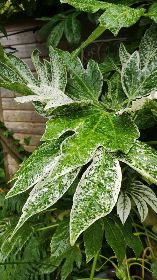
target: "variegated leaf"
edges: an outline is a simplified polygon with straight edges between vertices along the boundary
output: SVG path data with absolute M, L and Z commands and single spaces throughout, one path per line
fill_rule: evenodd
M 122 65 L 122 69 L 121 76 L 123 89 L 126 95 L 130 100 L 130 98 L 134 99 L 138 94 L 139 96 L 139 90 L 141 81 L 140 79 L 141 75 L 140 68 L 140 61 L 139 54 L 136 50 L 130 57 L 126 63 Z
M 144 15 L 145 10 L 143 8 L 135 9 L 126 6 L 120 5 L 112 5 L 111 7 L 107 8 L 105 12 L 101 15 L 99 19 L 100 25 L 106 27 L 106 29 L 109 29 L 116 37 L 122 27 L 129 27 L 136 23 L 140 18 L 140 17 Z
M 120 60 L 122 65 L 126 63 L 127 63 L 128 59 L 129 61 L 130 55 L 127 51 L 123 43 L 121 43 L 119 49 L 119 54 Z
M 105 152 L 102 147 L 96 151 L 92 162 L 83 175 L 78 186 L 74 195 L 72 208 L 70 218 L 70 234 L 71 244 L 73 245 L 81 233 L 84 231 L 97 220 L 111 212 L 116 203 L 118 196 L 120 190 L 122 177 L 121 170 L 118 160 L 111 155 Z M 90 211 L 88 210 L 90 206 Z
M 139 49 L 140 57 L 141 67 L 144 68 L 145 73 L 148 73 L 146 72 L 151 71 L 157 68 L 156 64 L 157 62 L 157 27 L 155 24 L 150 27 L 150 28 L 146 30 L 145 34 L 142 39 L 140 44 Z
M 56 175 L 55 171 L 53 171 L 43 179 L 43 181 L 38 182 L 30 193 L 30 194 L 22 210 L 22 214 L 18 223 L 13 233 L 13 236 L 19 228 L 24 224 L 27 219 L 36 214 L 39 213 L 48 208 L 57 202 L 65 193 L 69 188 L 76 178 L 78 174 L 80 169 L 76 169 L 69 173 L 59 176 Z
M 157 198 L 155 194 L 151 189 L 150 187 L 146 186 L 142 183 L 138 181 L 136 181 L 131 185 L 132 189 L 131 194 L 136 194 L 140 196 L 157 214 Z
M 139 173 L 145 180 L 150 182 L 151 183 L 157 184 L 157 154 L 156 150 L 155 150 L 146 144 L 138 141 L 136 141 L 136 142 L 127 155 L 124 155 L 119 158 L 121 160 L 120 161 L 124 162 Z
M 120 219 L 123 224 L 125 223 L 130 213 L 131 209 L 131 201 L 129 197 L 126 192 L 121 190 L 117 203 L 117 214 L 118 214 Z
M 111 6 L 112 6 L 112 4 L 100 1 L 94 0 L 78 0 L 80 1 L 76 0 L 62 0 L 59 2 L 64 3 L 68 3 L 68 4 L 73 6 L 77 9 L 88 12 L 94 13 L 98 11 L 100 9 L 105 9 Z
M 148 214 L 148 209 L 147 205 L 145 201 L 140 195 L 133 193 L 132 192 L 131 196 L 137 207 L 141 220 L 141 222 L 143 222 L 147 216 Z
M 70 54 L 63 52 L 62 51 L 62 55 L 67 67 L 67 68 L 71 75 L 71 79 L 68 79 L 67 93 L 72 99 L 79 100 L 92 100 L 95 102 L 97 102 L 102 90 L 103 81 L 103 77 L 98 65 L 95 61 L 91 60 L 90 59 L 88 63 L 86 69 L 84 69 L 80 59 L 78 58 L 73 58 Z
M 61 270 L 61 280 L 65 280 L 69 274 L 70 273 L 72 272 L 74 263 L 79 267 L 80 267 L 82 257 L 80 249 L 78 245 L 72 246 L 70 245 L 69 226 L 69 220 L 63 220 L 59 225 L 56 230 L 52 237 L 51 244 L 51 263 L 52 267 L 54 264 L 54 270 L 56 269 L 59 264 L 65 260 Z
M 9 60 L 8 60 L 11 65 L 19 75 L 23 80 L 24 78 L 25 83 L 30 83 L 36 85 L 38 84 L 37 80 L 36 80 L 26 63 L 19 58 L 12 54 L 7 54 L 7 56 Z
M 55 141 L 57 142 L 49 143 L 45 143 L 36 150 L 34 152 L 27 160 L 25 160 L 21 166 L 20 170 L 16 173 L 15 177 L 16 181 L 13 187 L 8 193 L 6 197 L 10 197 L 16 195 L 29 189 L 35 185 L 36 183 L 40 182 L 48 175 L 50 171 L 52 171 L 59 158 L 60 148 L 60 141 Z

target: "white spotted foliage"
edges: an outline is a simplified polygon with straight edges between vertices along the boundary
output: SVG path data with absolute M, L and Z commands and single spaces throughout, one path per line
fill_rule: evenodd
M 157 198 L 155 194 L 150 187 L 146 186 L 142 182 L 138 181 L 133 181 L 128 188 L 127 186 L 121 190 L 117 203 L 117 213 L 119 216 L 123 224 L 125 223 L 130 213 L 131 209 L 131 202 L 132 200 L 135 204 L 139 213 L 140 218 L 142 223 L 145 220 L 148 214 L 148 204 L 157 214 Z
M 96 12 L 100 10 L 102 11 L 106 10 L 105 11 L 99 18 L 100 26 L 102 26 L 109 30 L 116 36 L 122 27 L 129 27 L 137 22 L 140 18 L 140 17 L 144 15 L 145 10 L 142 8 L 135 9 L 127 6 L 127 5 L 118 4 L 114 4 L 114 1 L 110 3 L 104 1 L 90 0 L 61 0 L 61 3 L 67 3 L 82 11 L 95 13 Z
M 128 193 L 120 192 L 122 178 L 120 162 L 124 163 L 139 173 L 146 182 L 157 184 L 157 152 L 146 144 L 137 140 L 140 136 L 138 128 L 131 116 L 124 111 L 128 109 L 127 105 L 139 98 L 149 95 L 155 96 L 156 82 L 155 84 L 156 70 L 153 55 L 153 48 L 150 50 L 146 49 L 147 33 L 141 44 L 140 53 L 136 51 L 131 56 L 126 50 L 124 46 L 120 46 L 120 59 L 122 63 L 122 72 L 109 80 L 110 90 L 110 96 L 116 92 L 117 101 L 113 103 L 113 95 L 106 107 L 105 100 L 101 99 L 104 90 L 102 74 L 97 63 L 90 60 L 85 69 L 78 58 L 74 58 L 66 52 L 50 49 L 50 61 L 40 62 L 38 50 L 33 51 L 32 59 L 38 75 L 38 79 L 33 78 L 28 68 L 22 62 L 15 58 L 7 58 L 0 69 L 0 76 L 4 86 L 22 89 L 27 96 L 20 97 L 20 101 L 24 98 L 28 100 L 40 101 L 48 110 L 49 118 L 46 125 L 46 129 L 42 139 L 45 143 L 38 148 L 23 164 L 15 176 L 15 184 L 6 197 L 11 197 L 26 191 L 32 188 L 28 198 L 22 210 L 22 214 L 14 233 L 22 226 L 24 222 L 32 216 L 43 211 L 57 202 L 70 188 L 75 186 L 72 209 L 70 216 L 70 241 L 73 246 L 80 234 L 101 218 L 107 216 L 112 210 L 118 201 L 118 214 L 124 224 L 131 210 L 131 199 L 135 202 L 142 220 L 144 219 L 147 213 L 147 203 L 155 210 L 156 206 L 150 198 L 153 194 L 144 197 L 139 195 L 134 191 L 131 198 Z M 95 251 L 88 250 L 88 261 L 92 258 Z M 68 264 L 67 260 L 65 266 L 64 277 Z M 119 115 L 119 108 L 124 110 Z M 9 73 L 13 75 L 9 81 Z M 145 54 L 142 59 L 142 49 Z M 126 105 L 121 108 L 121 103 Z

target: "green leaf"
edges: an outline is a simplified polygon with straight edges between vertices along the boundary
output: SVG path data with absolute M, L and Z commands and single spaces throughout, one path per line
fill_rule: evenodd
M 105 237 L 109 245 L 110 245 L 114 252 L 118 260 L 118 261 L 120 265 L 123 261 L 125 257 L 126 250 L 126 246 L 125 242 L 124 237 L 121 230 L 119 229 L 115 223 L 111 218 L 105 217 L 104 221 Z
M 116 36 L 122 27 L 129 27 L 136 23 L 140 18 L 140 17 L 144 15 L 145 10 L 143 8 L 137 9 L 135 9 L 121 5 L 112 5 L 111 7 L 107 8 L 107 10 L 101 15 L 99 19 L 100 25 L 106 27 L 106 29 L 108 29 Z
M 77 267 L 80 268 L 81 264 L 82 255 L 80 250 L 79 247 L 75 246 L 68 252 L 67 251 L 67 256 L 65 261 L 62 267 L 61 272 L 61 280 L 65 280 L 67 277 L 73 270 L 74 263 L 76 263 Z
M 78 44 L 81 38 L 81 28 L 80 21 L 77 19 L 75 14 L 71 14 L 73 15 L 69 16 L 65 19 L 65 23 L 64 30 L 65 36 L 69 43 L 76 44 Z
M 52 30 L 48 38 L 48 46 L 52 46 L 54 47 L 58 46 L 59 43 L 62 37 L 64 30 L 64 21 L 62 21 L 58 23 Z
M 17 178 L 13 188 L 9 191 L 6 197 L 10 197 L 18 194 L 27 190 L 32 187 L 38 182 L 42 181 L 43 178 L 47 176 L 49 172 L 53 169 L 56 160 L 59 155 L 60 147 L 60 141 L 57 141 L 52 143 L 45 143 L 37 149 L 34 152 L 27 160 L 25 160 L 21 166 L 20 170 L 15 174 L 15 178 Z
M 70 216 L 70 236 L 71 244 L 73 245 L 81 233 L 84 231 L 97 220 L 111 212 L 117 200 L 118 196 L 120 190 L 122 177 L 121 170 L 118 160 L 114 158 L 109 154 L 106 153 L 103 148 L 99 148 L 95 153 L 91 164 L 84 173 L 79 183 L 73 198 L 73 204 Z
M 88 263 L 97 253 L 101 249 L 102 245 L 103 235 L 103 225 L 101 220 L 99 220 L 92 225 L 85 231 L 83 236 L 85 249 L 86 257 L 86 262 Z
M 145 69 L 146 74 L 153 70 L 157 68 L 156 64 L 157 62 L 157 25 L 153 24 L 149 29 L 147 29 L 142 39 L 139 47 L 140 59 L 141 67 Z
M 10 83 L 10 82 L 15 83 L 15 82 L 18 83 L 22 83 L 23 81 L 23 79 L 11 68 L 5 64 L 1 62 L 0 63 L 0 79 L 2 79 L 2 82 L 6 80 L 6 81 Z
M 47 123 L 46 130 L 44 135 L 42 139 L 46 141 L 51 141 L 54 139 L 56 139 L 68 131 L 75 131 L 74 135 L 70 137 L 63 143 L 62 148 L 63 157 L 60 163 L 62 166 L 62 170 L 66 170 L 72 167 L 73 169 L 84 164 L 88 163 L 92 156 L 98 146 L 102 146 L 107 149 L 111 151 L 115 151 L 119 150 L 127 153 L 130 149 L 134 143 L 135 139 L 139 137 L 139 134 L 136 128 L 128 116 L 124 114 L 120 116 L 108 113 L 101 109 L 94 107 L 89 107 L 85 110 L 75 111 L 75 114 L 69 110 L 60 113 L 65 115 L 58 115 L 49 121 Z
M 103 82 L 103 77 L 100 70 L 98 65 L 95 61 L 91 60 L 88 62 L 87 67 L 88 68 L 84 69 L 80 59 L 78 58 L 74 59 L 70 54 L 66 53 L 62 53 L 64 59 L 66 64 L 67 68 L 71 75 L 71 79 L 68 80 L 68 86 L 67 93 L 72 99 L 81 100 L 98 100 L 99 95 L 101 94 Z
M 149 8 L 148 11 L 147 15 L 155 22 L 157 23 L 157 3 L 154 2 Z
M 122 65 L 126 63 L 127 63 L 128 59 L 129 61 L 130 55 L 126 49 L 123 43 L 121 43 L 119 49 L 119 54 L 120 60 Z
M 109 215 L 108 217 L 105 217 L 104 222 L 105 232 L 105 236 L 108 243 L 111 247 L 115 253 L 119 263 L 120 265 L 124 260 L 126 252 L 126 247 L 129 246 L 135 253 L 136 257 L 139 257 L 143 248 L 142 249 L 142 244 L 139 238 L 132 233 L 132 227 L 131 222 L 129 219 L 123 226 L 117 217 Z
M 72 247 L 70 244 L 69 227 L 69 221 L 67 220 L 63 220 L 59 225 L 52 238 L 51 243 L 51 257 L 52 261 L 51 265 L 56 265 L 57 261 L 59 263 L 65 259 L 64 263 L 61 270 L 61 279 L 64 280 L 66 279 L 68 275 L 72 272 L 74 263 L 74 261 L 79 268 L 80 266 L 82 257 L 81 252 L 78 246 L 76 245 Z
M 37 82 L 30 70 L 26 63 L 24 63 L 21 59 L 17 57 L 12 54 L 8 54 L 7 56 L 9 60 L 9 62 L 13 68 L 21 77 L 26 83 L 30 83 L 36 85 L 37 85 Z
M 121 78 L 120 73 L 115 72 L 111 77 L 110 80 L 107 80 L 108 90 L 105 94 L 104 99 L 104 103 L 106 107 L 113 110 L 117 112 L 119 110 L 123 108 L 124 101 L 126 100 L 126 96 L 122 88 L 121 82 Z
M 40 37 L 45 38 L 48 34 L 49 36 L 49 34 L 52 30 L 55 25 L 56 24 L 60 21 L 61 17 L 60 19 L 59 13 L 58 15 L 54 16 L 51 18 L 40 18 L 40 20 L 48 20 L 48 22 L 42 26 L 40 30 L 38 32 L 39 36 L 42 36 Z
M 153 279 L 156 280 L 157 280 L 157 262 L 156 261 L 151 265 L 152 275 Z
M 145 180 L 151 183 L 157 184 L 157 154 L 156 150 L 155 150 L 146 144 L 138 141 L 136 141 L 136 142 L 132 148 L 130 150 L 127 155 L 124 155 L 119 157 L 120 161 L 124 162 L 139 173 Z
M 126 63 L 122 65 L 122 70 L 121 74 L 122 82 L 123 89 L 127 97 L 130 98 L 134 99 L 137 95 L 137 94 L 140 95 L 139 88 L 141 87 L 141 83 L 140 76 L 141 75 L 140 68 L 140 59 L 139 54 L 136 50 L 130 57 Z
M 132 249 L 133 249 L 134 252 L 137 258 L 139 257 L 143 249 L 143 246 L 141 241 L 139 237 L 135 236 L 132 231 L 132 224 L 131 219 L 128 219 L 126 223 L 125 224 L 124 226 L 117 218 L 116 221 L 117 225 L 122 232 L 125 240 L 126 245 Z
M 78 0 L 80 1 L 76 0 L 62 0 L 59 2 L 64 3 L 68 3 L 68 4 L 73 6 L 77 9 L 82 11 L 94 13 L 98 11 L 100 9 L 104 10 L 105 9 L 113 5 L 105 2 L 94 0 Z

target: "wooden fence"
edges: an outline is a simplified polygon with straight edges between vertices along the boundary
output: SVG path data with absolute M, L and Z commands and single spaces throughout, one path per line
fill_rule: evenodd
M 24 104 L 20 104 L 14 101 L 14 97 L 18 95 L 6 89 L 0 88 L 0 120 L 3 121 L 6 127 L 14 132 L 14 137 L 20 140 L 20 143 L 23 144 L 26 150 L 32 152 L 38 144 L 42 135 L 44 131 L 45 125 L 45 119 L 35 112 L 33 105 L 30 103 Z M 37 27 L 37 23 L 33 22 L 23 22 L 18 24 L 9 26 L 9 24 L 6 28 L 8 35 L 8 39 L 4 37 L 0 33 L 0 43 L 7 48 L 11 48 L 16 49 L 16 56 L 22 58 L 24 62 L 26 62 L 32 71 L 34 73 L 34 68 L 31 61 L 30 57 L 32 52 L 34 48 L 38 48 L 40 51 L 43 57 L 47 55 L 47 52 L 45 44 L 39 37 L 35 31 Z M 7 177 L 9 180 L 18 168 L 18 163 L 16 159 L 10 153 L 5 146 L 5 166 Z M 29 137 L 31 138 L 29 145 L 25 145 L 25 138 Z

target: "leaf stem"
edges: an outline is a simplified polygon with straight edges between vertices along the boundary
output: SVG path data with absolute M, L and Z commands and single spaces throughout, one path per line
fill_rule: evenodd
M 99 255 L 99 251 L 98 251 L 94 258 L 92 267 L 90 275 L 90 279 L 88 280 L 93 280 L 95 272 L 96 264 L 97 264 L 97 260 Z
M 106 29 L 106 28 L 99 25 L 90 35 L 81 45 L 81 46 L 76 49 L 76 50 L 72 52 L 72 57 L 74 58 L 78 56 L 81 51 L 97 39 Z

